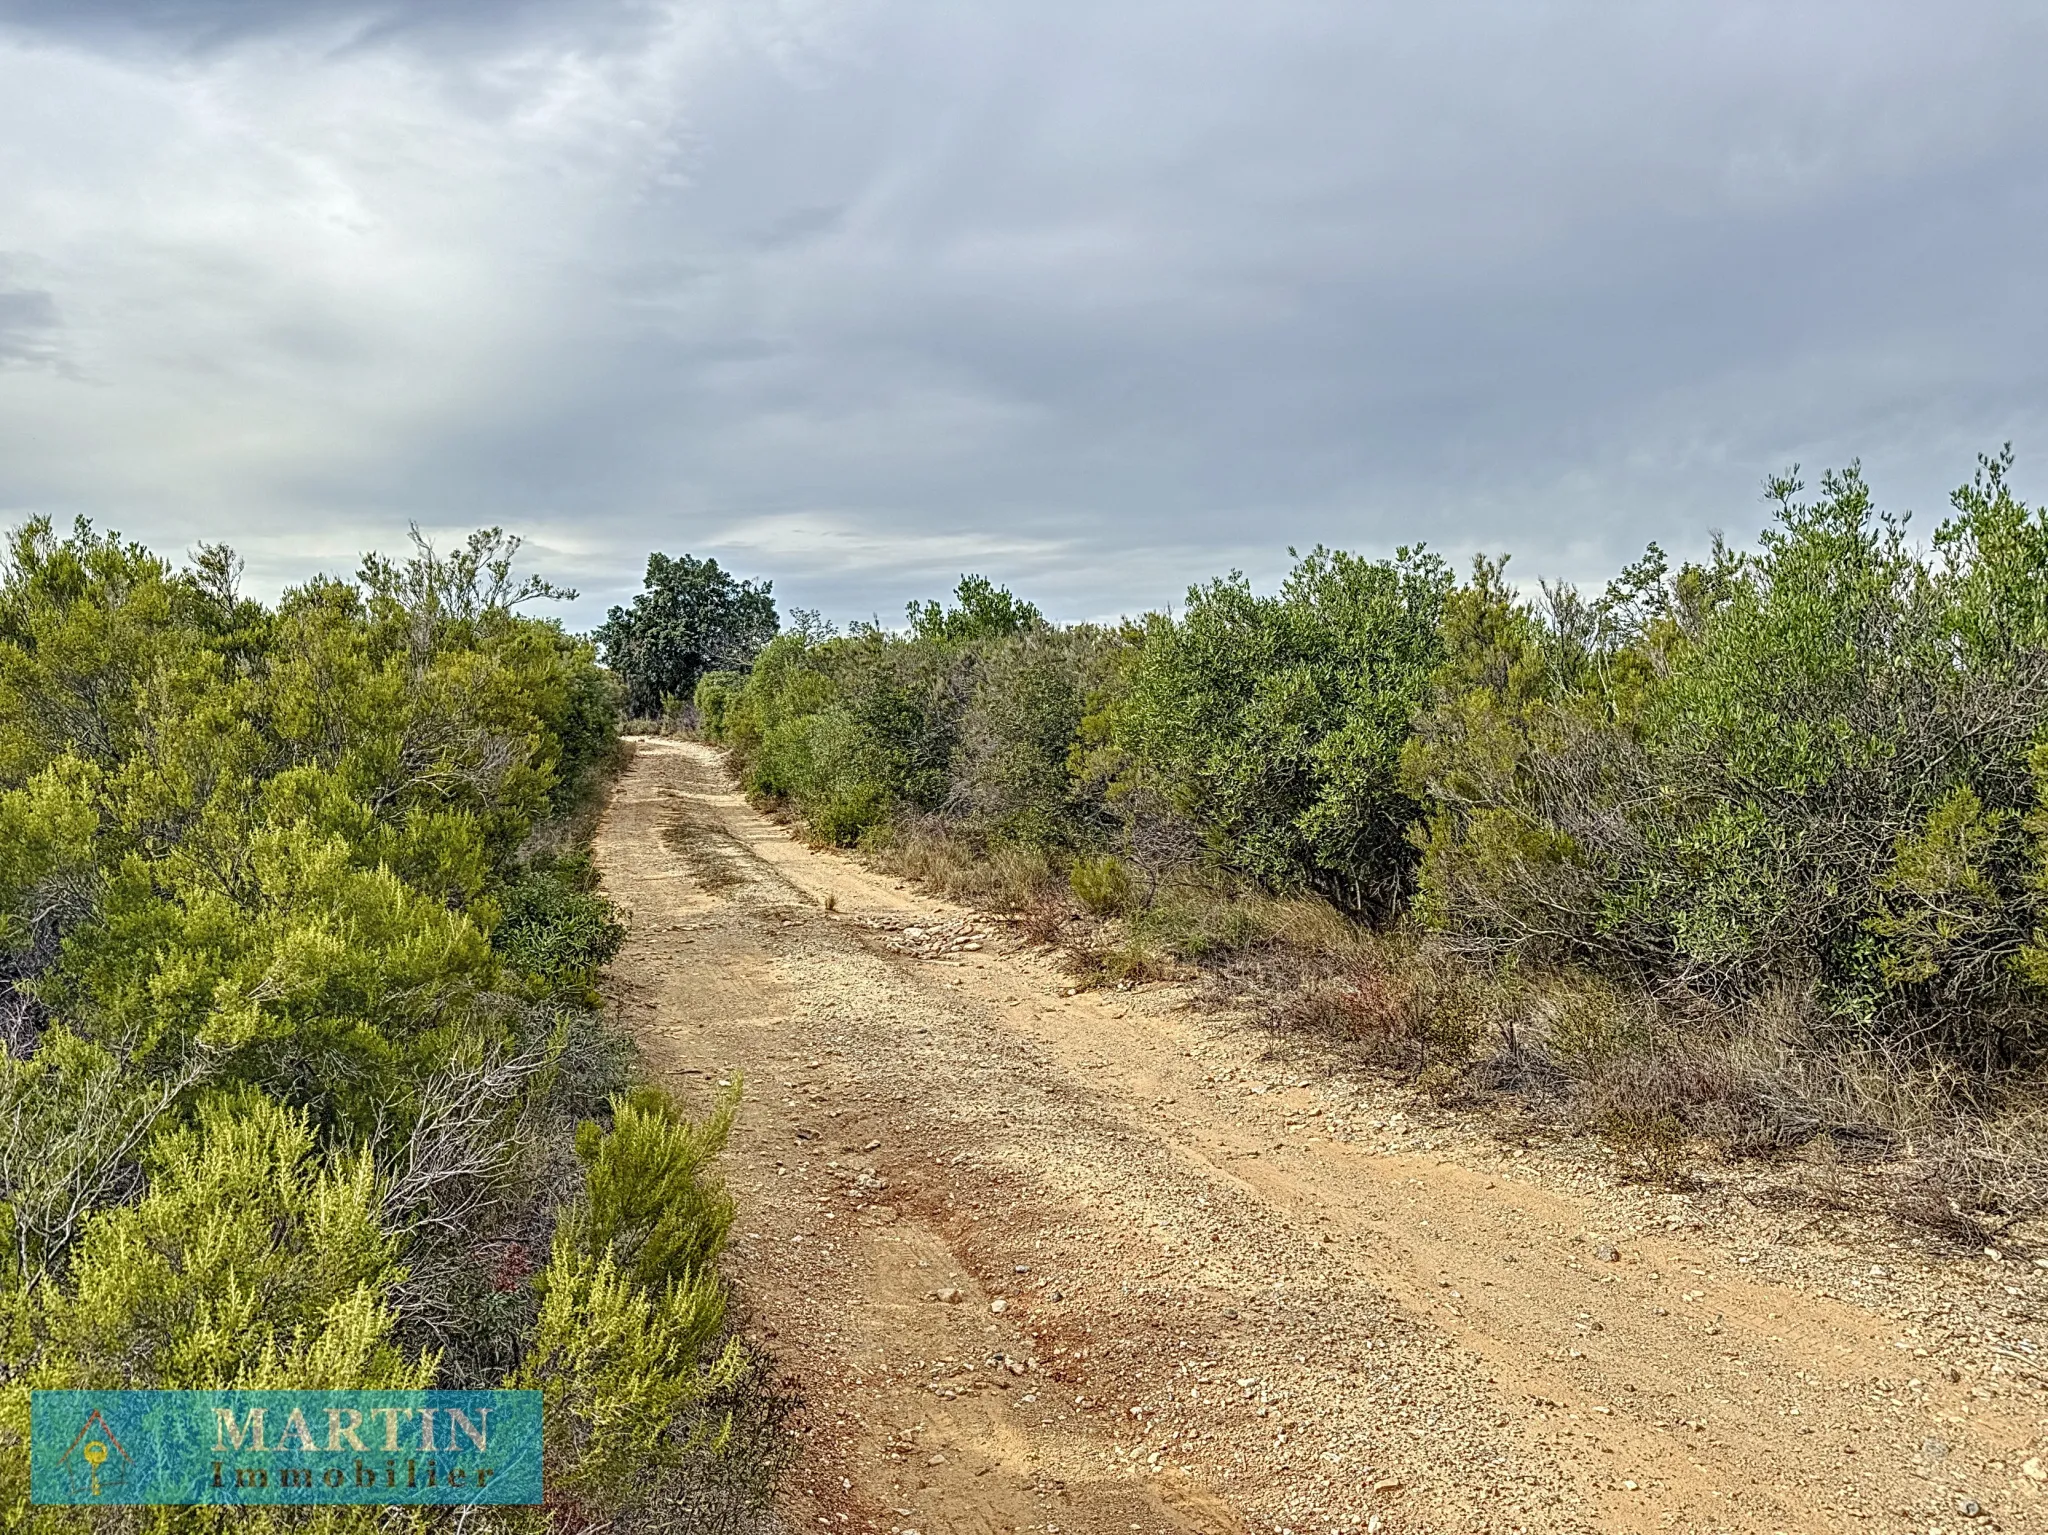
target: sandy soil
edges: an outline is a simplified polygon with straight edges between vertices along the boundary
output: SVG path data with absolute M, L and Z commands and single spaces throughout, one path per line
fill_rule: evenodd
M 1346 1070 L 1342 1057 L 1191 1006 L 1178 986 L 1074 995 L 1055 961 L 990 918 L 926 897 L 842 854 L 812 850 L 745 804 L 706 747 L 640 741 L 597 837 L 605 888 L 633 914 L 613 993 L 654 1069 L 697 1104 L 738 1074 L 747 1094 L 727 1167 L 742 1210 L 733 1269 L 754 1332 L 803 1392 L 804 1463 L 785 1510 L 791 1528 L 934 1532 L 1057 1531 L 2048 1531 L 2048 1404 L 2037 1346 L 2048 1299 L 2048 1260 L 2017 1252 L 1961 1260 L 1876 1235 L 1850 1236 L 1798 1211 L 1629 1186 L 1591 1156 L 1413 1120 L 1393 1089 Z

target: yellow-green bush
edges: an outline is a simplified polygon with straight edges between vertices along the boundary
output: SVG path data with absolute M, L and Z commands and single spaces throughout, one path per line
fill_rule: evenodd
M 534 1381 L 549 1393 L 559 1477 L 615 1524 L 658 1494 L 663 1525 L 701 1483 L 703 1454 L 755 1454 L 726 1424 L 768 1422 L 737 1393 L 751 1360 L 725 1340 L 718 1256 L 732 1214 L 710 1168 L 732 1106 L 694 1130 L 658 1097 L 620 1098 L 626 1063 L 590 1010 L 592 981 L 623 931 L 576 858 L 535 854 L 612 750 L 617 693 L 585 643 L 514 608 L 551 588 L 510 574 L 516 541 L 487 531 L 445 557 L 423 544 L 403 563 L 368 557 L 356 582 L 316 579 L 267 609 L 234 593 L 232 556 L 211 548 L 187 571 L 82 525 L 68 540 L 36 521 L 14 534 L 0 578 L 0 1107 L 0 1180 L 0 1501 L 8 1523 L 77 1528 L 73 1513 L 25 1509 L 26 1392 L 36 1386 L 407 1386 Z M 219 1513 L 193 1509 L 148 1516 L 164 1530 L 218 1528 Z M 337 1530 L 382 1527 L 369 1511 L 336 1510 L 309 1523 Z M 719 1497 L 761 1500 L 760 1480 L 736 1477 Z

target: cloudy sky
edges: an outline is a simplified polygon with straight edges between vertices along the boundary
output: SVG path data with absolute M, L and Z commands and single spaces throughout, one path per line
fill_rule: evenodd
M 1517 572 L 1597 581 L 1651 537 L 1682 551 L 1757 527 L 1765 472 L 1862 459 L 1882 498 L 1930 526 L 1980 450 L 2015 441 L 2022 493 L 2048 498 L 2048 10 L 2024 4 L 1290 0 L 528 0 L 0 0 L 0 520 L 82 514 L 171 552 L 226 538 L 263 592 L 405 535 L 499 523 L 526 535 L 542 569 L 584 589 L 579 626 L 634 589 L 648 548 L 706 553 L 829 615 L 891 614 L 972 569 L 1014 584 L 1061 618 L 1142 610 L 1232 565 L 1270 581 L 1293 545 L 1515 550 Z

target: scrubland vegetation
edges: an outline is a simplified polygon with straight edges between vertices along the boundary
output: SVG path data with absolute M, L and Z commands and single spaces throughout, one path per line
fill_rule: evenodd
M 949 894 L 1009 910 L 1098 986 L 1196 974 L 1212 994 L 1334 1043 L 1443 1104 L 1506 1104 L 1600 1133 L 1640 1176 L 1677 1180 L 1707 1155 L 1883 1164 L 1897 1213 L 1970 1243 L 2048 1212 L 2048 514 L 2015 498 L 2008 457 L 1985 461 L 1924 545 L 1878 508 L 1856 471 L 1771 484 L 1774 518 L 1755 543 L 1674 568 L 1655 546 L 1597 593 L 1513 587 L 1499 559 L 1458 572 L 1419 548 L 1382 561 L 1316 549 L 1269 595 L 1235 575 L 1192 589 L 1178 613 L 1067 627 L 978 576 L 893 629 L 776 621 L 769 590 L 691 558 L 650 560 L 647 591 L 586 642 L 524 609 L 561 593 L 513 571 L 517 542 L 494 531 L 291 590 L 272 608 L 239 596 L 232 553 L 203 548 L 185 569 L 89 527 L 16 529 L 0 570 L 0 1332 L 0 1434 L 24 1446 L 32 1387 L 517 1386 L 545 1393 L 550 1506 L 472 1514 L 489 1528 L 733 1529 L 763 1509 L 785 1445 L 782 1402 L 732 1328 L 718 1262 L 735 1212 L 714 1171 L 736 1100 L 687 1119 L 601 1019 L 596 978 L 624 936 L 583 852 L 625 716 L 692 725 L 728 748 L 749 792 Z M 68 1528 L 98 1515 L 27 1507 L 25 1453 L 0 1468 L 10 1522 Z M 152 1510 L 137 1526 L 213 1528 L 221 1514 Z M 388 1524 L 390 1514 L 333 1508 L 328 1526 Z
M 700 729 L 729 748 L 750 792 L 792 806 L 820 840 L 860 845 L 950 893 L 1017 910 L 1036 934 L 1076 944 L 1095 983 L 1125 983 L 1194 966 L 1283 1025 L 1323 1030 L 1442 1101 L 1501 1097 L 1596 1128 L 1645 1176 L 1676 1177 L 1701 1153 L 1889 1161 L 1898 1211 L 1970 1241 L 2048 1208 L 2048 515 L 2013 496 L 2009 456 L 1985 461 L 1926 545 L 1877 507 L 1857 471 L 1771 482 L 1772 523 L 1754 543 L 1674 568 L 1655 546 L 1594 596 L 1556 585 L 1519 593 L 1500 561 L 1480 559 L 1464 578 L 1423 550 L 1379 562 L 1316 549 L 1268 596 L 1235 575 L 1191 590 L 1181 611 L 1112 626 L 1053 626 L 1012 594 L 968 577 L 950 605 L 913 604 L 906 629 L 838 633 L 806 614 L 743 670 L 707 670 L 693 692 Z
M 233 555 L 206 548 L 186 570 L 82 525 L 68 539 L 36 521 L 13 533 L 0 579 L 0 1192 L 8 1223 L 0 1266 L 7 1522 L 66 1528 L 124 1518 L 161 1529 L 305 1522 L 304 1511 L 73 1510 L 26 1507 L 30 1388 L 528 1386 L 546 1394 L 549 1508 L 470 1512 L 472 1527 L 724 1529 L 761 1504 L 774 1455 L 776 1401 L 727 1325 L 717 1261 L 733 1212 L 709 1166 L 730 1124 L 730 1100 L 696 1124 L 635 1075 L 629 1048 L 600 1022 L 593 980 L 624 932 L 593 883 L 581 841 L 617 747 L 615 685 L 588 644 L 519 609 L 556 593 L 511 568 L 517 540 L 483 532 L 454 554 L 367 559 L 355 581 L 315 579 L 268 608 L 237 596 Z M 324 1526 L 388 1526 L 387 1510 L 320 1510 Z

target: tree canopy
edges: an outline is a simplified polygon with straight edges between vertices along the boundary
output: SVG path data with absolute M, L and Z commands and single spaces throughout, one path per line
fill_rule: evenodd
M 779 630 L 770 583 L 736 579 L 714 560 L 654 553 L 649 555 L 643 589 L 628 607 L 613 607 L 595 634 L 607 665 L 623 680 L 627 712 L 637 715 L 660 714 L 666 699 L 690 699 L 700 678 L 708 671 L 745 668 Z

